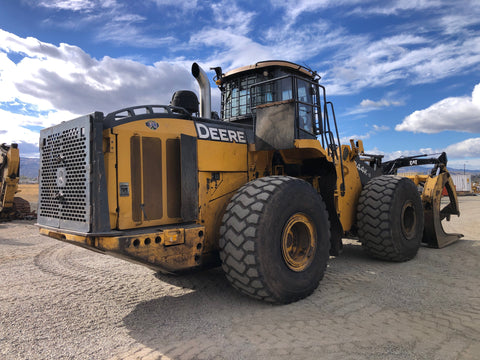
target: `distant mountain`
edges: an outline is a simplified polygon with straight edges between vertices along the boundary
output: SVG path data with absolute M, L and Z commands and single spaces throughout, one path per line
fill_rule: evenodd
M 39 158 L 24 158 L 22 157 L 20 161 L 20 175 L 26 177 L 30 179 L 37 179 L 39 172 Z M 407 167 L 399 169 L 399 173 L 403 173 L 407 172 L 412 173 L 429 174 L 433 166 L 417 166 Z M 449 168 L 450 173 L 455 174 L 464 174 L 464 169 L 457 169 Z M 465 170 L 465 174 L 480 175 L 480 170 Z
M 405 173 L 429 174 L 434 165 L 428 165 L 426 166 L 417 166 L 405 167 L 398 169 L 398 174 Z M 463 175 L 464 173 L 468 175 L 468 174 L 473 175 L 480 175 L 480 170 L 471 170 L 465 169 L 467 170 L 461 169 L 451 168 L 447 166 L 448 170 L 451 174 L 456 174 Z
M 30 179 L 36 179 L 38 178 L 39 170 L 39 158 L 25 158 L 21 157 L 20 160 L 20 176 L 29 178 Z
M 465 169 L 467 170 L 461 169 L 448 168 L 449 172 L 453 174 L 463 174 L 480 175 L 480 170 L 471 170 Z

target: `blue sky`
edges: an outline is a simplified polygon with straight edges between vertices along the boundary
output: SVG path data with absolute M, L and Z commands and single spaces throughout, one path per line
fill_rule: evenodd
M 480 169 L 480 4 L 478 0 L 308 0 L 222 1 L 178 0 L 0 0 L 0 142 L 18 142 L 23 156 L 36 157 L 39 129 L 95 111 L 110 112 L 124 107 L 143 104 L 168 104 L 174 90 L 187 89 L 198 90 L 190 71 L 192 61 L 198 61 L 205 70 L 218 65 L 225 71 L 264 60 L 281 59 L 307 65 L 321 74 L 329 99 L 334 103 L 342 142 L 348 142 L 349 138 L 363 139 L 367 152 L 384 154 L 388 158 L 447 150 L 452 168 Z M 219 109 L 219 93 L 212 81 L 213 109 Z

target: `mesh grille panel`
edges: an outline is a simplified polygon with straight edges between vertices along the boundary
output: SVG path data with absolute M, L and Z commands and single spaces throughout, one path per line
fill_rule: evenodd
M 39 223 L 60 228 L 83 231 L 88 231 L 90 224 L 90 141 L 89 137 L 90 131 L 90 116 L 79 118 L 42 131 L 40 140 L 41 148 L 39 219 Z

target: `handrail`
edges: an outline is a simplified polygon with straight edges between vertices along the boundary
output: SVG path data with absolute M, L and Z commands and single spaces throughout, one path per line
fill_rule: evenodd
M 140 105 L 138 106 L 128 107 L 110 113 L 106 115 L 105 119 L 117 121 L 123 119 L 139 115 L 150 114 L 161 114 L 166 112 L 171 115 L 174 113 L 180 113 L 189 116 L 192 114 L 182 107 L 180 107 L 169 105 Z M 163 112 L 158 112 L 153 109 L 155 108 L 160 108 L 166 111 Z M 136 112 L 136 110 L 145 108 L 146 112 Z M 126 112 L 128 115 L 126 116 L 121 114 Z

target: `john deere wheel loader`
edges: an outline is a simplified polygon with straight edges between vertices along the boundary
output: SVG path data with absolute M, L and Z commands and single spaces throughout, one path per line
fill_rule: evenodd
M 142 263 L 170 273 L 221 265 L 232 285 L 246 295 L 274 303 L 287 303 L 301 299 L 312 293 L 323 277 L 329 255 L 339 255 L 343 237 L 357 237 L 369 254 L 383 260 L 406 261 L 415 256 L 422 241 L 432 246 L 441 247 L 451 240 L 442 230 L 440 220 L 459 213 L 456 195 L 444 163 L 435 174 L 422 180 L 423 192 L 419 193 L 416 183 L 408 178 L 391 175 L 383 168 L 381 156 L 365 154 L 362 141 L 340 144 L 332 103 L 326 100 L 325 91 L 314 71 L 286 61 L 265 61 L 224 73 L 216 67 L 214 79 L 222 95 L 220 116 L 211 111 L 209 79 L 197 63 L 192 64 L 192 73 L 199 83 L 200 99 L 192 91 L 177 91 L 168 105 L 149 105 L 126 108 L 106 115 L 97 112 L 42 130 L 40 140 L 41 165 L 38 222 L 41 234 Z M 447 185 L 451 203 L 440 210 L 441 191 Z

